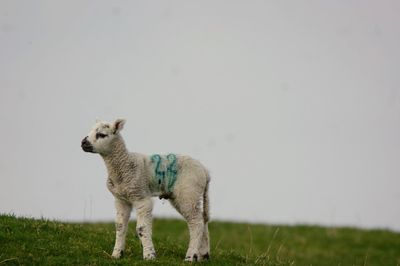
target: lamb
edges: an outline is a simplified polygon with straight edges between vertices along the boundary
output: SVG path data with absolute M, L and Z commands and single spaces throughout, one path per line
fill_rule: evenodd
M 208 260 L 210 255 L 209 235 L 208 231 L 209 211 L 209 200 L 208 191 L 210 176 L 206 168 L 198 161 L 188 156 L 171 154 L 167 155 L 156 154 L 151 156 L 128 152 L 120 132 L 124 128 L 125 119 L 118 119 L 112 123 L 97 121 L 93 128 L 80 144 L 84 152 L 99 153 L 104 161 L 108 172 L 107 187 L 115 198 L 116 216 L 116 240 L 112 254 L 112 258 L 120 258 L 123 254 L 130 215 L 132 208 L 136 208 L 137 216 L 136 231 L 143 248 L 143 258 L 147 260 L 156 259 L 156 254 L 152 240 L 152 210 L 153 206 L 152 197 L 158 197 L 168 199 L 171 204 L 184 218 L 188 224 L 190 239 L 185 261 L 195 261 Z

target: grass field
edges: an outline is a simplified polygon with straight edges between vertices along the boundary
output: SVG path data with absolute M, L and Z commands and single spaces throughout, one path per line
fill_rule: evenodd
M 260 225 L 239 223 L 219 222 L 215 221 L 210 223 L 210 231 L 212 247 L 211 252 L 211 261 L 197 264 L 218 265 L 374 265 L 400 265 L 400 234 L 383 230 L 362 230 L 350 228 L 328 228 L 313 226 Z M 185 222 L 179 220 L 155 219 L 153 237 L 158 257 L 156 261 L 144 262 L 141 257 L 141 247 L 138 239 L 134 234 L 134 223 L 131 222 L 127 240 L 127 246 L 124 257 L 119 260 L 113 260 L 110 256 L 114 242 L 114 225 L 110 223 L 85 223 L 81 224 L 67 223 L 45 220 L 37 220 L 6 215 L 0 215 L 0 264 L 5 265 L 184 265 L 189 263 L 183 263 L 188 241 L 188 233 Z

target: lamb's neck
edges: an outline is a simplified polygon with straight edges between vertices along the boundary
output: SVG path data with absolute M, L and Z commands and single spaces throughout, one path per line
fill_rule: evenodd
M 118 136 L 114 141 L 111 152 L 107 154 L 102 156 L 106 165 L 109 176 L 109 178 L 114 179 L 121 179 L 126 168 L 129 164 L 129 152 L 126 147 L 122 137 Z M 117 181 L 119 180 L 115 180 L 113 181 Z

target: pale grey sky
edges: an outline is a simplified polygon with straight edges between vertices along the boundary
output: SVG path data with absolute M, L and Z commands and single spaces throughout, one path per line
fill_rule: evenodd
M 10 1 L 0 1 L 0 130 L 3 142 L 0 151 L 0 212 L 70 220 L 111 220 L 114 216 L 113 200 L 105 185 L 106 173 L 101 157 L 81 152 L 80 141 L 87 133 L 97 117 L 106 120 L 123 117 L 128 121 L 122 133 L 130 150 L 145 153 L 172 152 L 188 154 L 202 161 L 212 172 L 211 195 L 212 218 L 271 223 L 306 223 L 330 225 L 353 225 L 365 227 L 388 227 L 400 231 L 400 51 L 400 5 L 398 1 L 65 1 Z M 155 214 L 159 216 L 177 216 L 168 203 L 162 204 L 156 200 Z

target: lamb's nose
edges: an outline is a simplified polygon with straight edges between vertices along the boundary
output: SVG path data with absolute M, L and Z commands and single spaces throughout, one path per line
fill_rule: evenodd
M 86 137 L 82 140 L 81 145 L 85 145 L 88 141 L 87 140 L 88 137 Z

